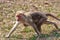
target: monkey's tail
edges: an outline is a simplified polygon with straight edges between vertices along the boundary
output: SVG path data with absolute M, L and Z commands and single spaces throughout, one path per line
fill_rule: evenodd
M 59 19 L 53 15 L 51 14 L 46 14 L 46 16 L 50 16 L 54 18 L 55 18 L 55 19 L 60 21 L 60 19 Z

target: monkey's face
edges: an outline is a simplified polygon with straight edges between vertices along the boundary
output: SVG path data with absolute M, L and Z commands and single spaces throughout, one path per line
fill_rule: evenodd
M 22 11 L 17 11 L 15 16 L 17 21 L 22 21 L 25 11 L 21 10 Z
M 18 14 L 20 15 L 16 15 L 16 20 L 19 21 L 23 21 L 23 18 L 24 14 Z

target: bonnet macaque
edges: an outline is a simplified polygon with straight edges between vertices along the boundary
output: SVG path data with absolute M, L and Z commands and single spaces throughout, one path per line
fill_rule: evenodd
M 42 23 L 43 25 L 44 23 L 47 24 L 52 24 L 57 28 L 55 29 L 59 29 L 55 23 L 53 22 L 47 21 L 48 16 L 50 16 L 60 21 L 60 19 L 59 19 L 51 14 L 46 14 L 41 12 L 35 11 L 37 12 L 29 12 L 21 11 L 17 11 L 15 16 L 16 20 L 16 22 L 13 27 L 10 31 L 6 36 L 6 37 L 10 37 L 10 36 L 16 28 L 18 24 L 22 23 L 24 26 L 32 26 L 35 31 L 39 37 L 41 30 Z

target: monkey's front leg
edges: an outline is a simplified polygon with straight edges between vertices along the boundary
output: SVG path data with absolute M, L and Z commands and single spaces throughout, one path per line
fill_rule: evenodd
M 28 19 L 28 22 L 33 28 L 39 37 L 40 33 L 38 29 L 36 24 L 35 26 L 35 23 L 32 21 Z
M 40 33 L 36 25 L 34 24 L 32 24 L 32 26 L 39 37 Z
M 14 31 L 19 23 L 17 20 L 13 27 L 10 31 L 5 37 L 8 37 L 6 38 L 10 37 L 10 36 Z
M 40 32 L 41 32 L 41 27 L 43 23 L 48 19 L 43 17 L 37 22 L 37 27 Z

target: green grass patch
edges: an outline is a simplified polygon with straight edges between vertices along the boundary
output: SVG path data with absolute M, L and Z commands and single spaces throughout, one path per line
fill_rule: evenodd
M 24 28 L 23 32 L 24 32 L 28 33 L 34 31 L 27 27 L 25 28 Z

